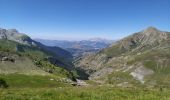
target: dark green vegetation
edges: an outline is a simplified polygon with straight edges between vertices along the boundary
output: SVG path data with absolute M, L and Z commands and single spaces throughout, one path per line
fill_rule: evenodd
M 64 78 L 66 77 L 61 76 L 51 75 L 42 76 L 38 75 L 31 75 L 15 74 L 10 74 L 6 75 L 0 75 L 0 76 L 3 80 L 4 81 L 6 82 L 2 84 L 8 84 L 9 86 L 9 88 L 22 88 L 20 89 L 25 88 L 50 88 L 66 86 L 71 86 L 68 81 Z
M 1 78 L 0 81 L 0 88 L 7 88 L 8 86 L 8 85 L 5 80 Z

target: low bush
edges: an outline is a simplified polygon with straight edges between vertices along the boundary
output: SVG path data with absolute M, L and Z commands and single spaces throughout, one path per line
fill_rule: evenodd
M 8 85 L 4 79 L 0 79 L 0 88 L 7 88 L 8 86 Z

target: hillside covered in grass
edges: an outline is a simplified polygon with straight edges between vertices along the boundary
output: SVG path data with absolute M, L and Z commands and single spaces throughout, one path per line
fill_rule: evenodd
M 51 88 L 35 88 L 33 89 L 29 88 L 17 89 L 8 89 L 4 90 L 0 89 L 0 96 L 1 100 L 20 100 L 25 99 L 46 100 L 87 100 L 128 100 L 168 100 L 170 97 L 170 91 L 168 90 L 161 91 L 158 89 L 154 89 L 152 90 L 148 89 L 144 89 L 126 88 L 121 88 L 109 87 L 103 86 L 105 87 L 79 87 L 77 88 L 73 87 L 69 87 Z
M 28 75 L 32 76 L 36 75 L 41 76 L 51 76 L 59 78 L 67 78 L 71 80 L 73 79 L 73 75 L 72 75 L 71 71 L 73 67 L 71 62 L 72 60 L 72 55 L 68 52 L 58 47 L 50 47 L 43 45 L 42 44 L 32 40 L 31 38 L 26 35 L 22 33 L 20 33 L 16 30 L 12 30 L 0 29 L 0 74 L 3 75 L 7 75 L 14 74 L 14 76 L 17 75 Z

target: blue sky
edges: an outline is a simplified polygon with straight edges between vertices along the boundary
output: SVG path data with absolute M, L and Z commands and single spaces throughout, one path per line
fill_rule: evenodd
M 23 32 L 34 38 L 53 39 L 62 39 L 77 40 L 98 37 L 110 39 L 119 39 L 133 33 L 141 30 L 149 26 L 153 26 L 166 31 L 170 31 L 170 0 L 0 0 L 0 27 L 9 29 L 10 28 L 15 28 L 22 32 Z

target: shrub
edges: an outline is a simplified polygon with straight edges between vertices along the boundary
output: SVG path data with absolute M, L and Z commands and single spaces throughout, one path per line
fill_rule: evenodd
M 8 85 L 4 79 L 0 79 L 0 88 L 7 88 L 8 86 Z

